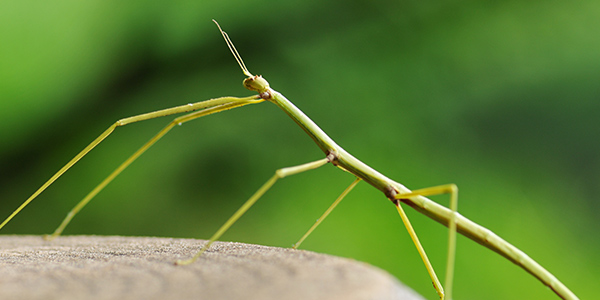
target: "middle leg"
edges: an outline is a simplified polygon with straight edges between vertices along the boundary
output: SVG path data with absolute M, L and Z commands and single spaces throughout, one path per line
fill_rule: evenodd
M 454 184 L 449 184 L 416 190 L 409 193 L 399 194 L 394 191 L 389 199 L 395 204 L 404 224 L 408 231 L 425 265 L 432 280 L 433 285 L 441 299 L 452 300 L 452 291 L 454 268 L 455 262 L 457 226 L 456 222 L 458 195 L 458 187 Z M 402 199 L 405 199 L 417 196 L 431 196 L 440 194 L 450 194 L 450 209 L 452 212 L 448 226 L 449 230 L 448 239 L 448 247 L 445 284 L 446 292 L 439 281 L 431 264 L 406 214 L 401 206 Z
M 320 167 L 330 162 L 331 158 L 329 157 L 312 162 L 296 166 L 278 169 L 273 176 L 242 205 L 219 229 L 200 250 L 192 258 L 185 260 L 180 260 L 176 261 L 176 265 L 187 265 L 192 263 L 195 261 L 218 239 L 268 190 L 272 187 L 277 180 L 282 178 L 300 173 Z

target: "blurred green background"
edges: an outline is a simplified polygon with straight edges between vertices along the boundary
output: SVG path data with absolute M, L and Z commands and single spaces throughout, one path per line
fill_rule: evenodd
M 600 277 L 599 190 L 600 179 L 600 2 L 523 1 L 171 1 L 160 4 L 144 1 L 2 1 L 0 8 L 0 216 L 6 216 L 79 151 L 118 118 L 221 96 L 250 96 L 240 83 L 244 78 L 211 19 L 216 18 L 234 41 L 251 72 L 264 75 L 275 89 L 287 96 L 345 149 L 384 174 L 414 189 L 453 182 L 460 187 L 459 212 L 507 239 L 546 267 L 583 299 L 594 298 Z M 323 158 L 319 148 L 276 106 L 266 103 L 214 115 L 176 128 L 124 172 L 76 217 L 64 234 L 132 235 L 207 238 L 277 169 Z M 427 273 L 392 204 L 373 188 L 361 183 L 305 242 L 301 248 L 355 259 L 382 267 L 429 299 L 437 299 Z M 222 239 L 285 247 L 294 244 L 352 180 L 352 176 L 329 166 L 280 181 Z M 121 127 L 5 227 L 1 234 L 42 234 L 52 232 L 73 205 L 171 119 L 165 118 Z M 458 240 L 455 299 L 557 299 L 552 292 L 527 273 L 496 254 L 463 237 Z M 438 273 L 444 274 L 447 229 L 409 209 L 408 213 Z M 432 198 L 447 206 L 447 195 Z

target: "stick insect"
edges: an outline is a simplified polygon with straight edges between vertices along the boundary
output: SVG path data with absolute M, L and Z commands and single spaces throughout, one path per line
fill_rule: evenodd
M 250 73 L 229 37 L 221 28 L 213 19 L 235 59 L 247 78 L 243 82 L 244 87 L 257 94 L 247 97 L 222 97 L 161 110 L 121 119 L 114 123 L 73 158 L 37 190 L 0 224 L 0 229 L 49 186 L 90 151 L 105 139 L 118 127 L 141 121 L 182 113 L 188 113 L 173 120 L 126 160 L 87 195 L 70 211 L 57 229 L 50 235 L 44 236 L 49 241 L 60 235 L 75 215 L 94 197 L 134 161 L 175 126 L 201 117 L 247 105 L 270 102 L 278 106 L 303 130 L 307 133 L 324 153 L 325 158 L 300 165 L 280 169 L 233 214 L 203 246 L 194 256 L 186 260 L 178 260 L 175 264 L 184 265 L 193 263 L 217 240 L 279 179 L 314 169 L 329 164 L 354 175 L 355 179 L 293 247 L 297 248 L 360 181 L 364 181 L 382 192 L 387 199 L 395 206 L 428 272 L 434 287 L 440 299 L 451 299 L 456 248 L 456 238 L 457 232 L 494 251 L 521 267 L 549 287 L 559 296 L 564 299 L 579 299 L 553 275 L 519 249 L 504 240 L 489 230 L 471 221 L 457 212 L 458 190 L 456 185 L 450 184 L 410 191 L 403 185 L 388 178 L 354 157 L 338 145 L 308 117 L 285 97 L 270 87 L 268 82 L 261 76 Z M 428 217 L 448 227 L 448 246 L 445 282 L 442 286 L 403 208 L 403 204 L 407 205 Z M 450 194 L 450 204 L 447 208 L 430 200 L 425 197 L 438 194 Z

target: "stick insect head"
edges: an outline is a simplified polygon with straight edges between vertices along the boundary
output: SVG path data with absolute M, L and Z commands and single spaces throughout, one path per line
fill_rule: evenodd
M 218 23 L 213 18 L 213 22 L 217 25 L 231 52 L 235 58 L 243 72 L 247 77 L 243 82 L 244 87 L 249 90 L 258 92 L 259 94 L 263 94 L 269 90 L 269 83 L 260 75 L 254 75 L 249 72 L 242 59 L 228 35 L 223 31 Z

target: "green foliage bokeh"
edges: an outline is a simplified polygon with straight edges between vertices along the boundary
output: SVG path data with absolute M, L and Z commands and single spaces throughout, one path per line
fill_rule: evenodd
M 584 299 L 593 297 L 600 274 L 598 199 L 600 176 L 600 4 L 596 1 L 564 2 L 388 1 L 170 1 L 159 4 L 142 1 L 59 1 L 36 3 L 9 1 L 0 3 L 0 213 L 6 216 L 88 143 L 119 118 L 221 96 L 249 96 L 241 85 L 242 75 L 211 19 L 217 19 L 233 40 L 251 72 L 264 75 L 273 88 L 283 93 L 349 152 L 386 175 L 414 189 L 453 182 L 460 188 L 459 209 L 463 215 L 489 228 L 533 257 Z M 215 115 L 177 127 L 124 172 L 79 214 L 64 234 L 138 235 L 207 238 L 277 169 L 323 158 L 317 146 L 284 114 L 268 102 Z M 361 183 L 303 245 L 304 249 L 354 258 L 383 268 L 430 299 L 436 298 L 427 274 L 393 206 L 376 190 Z M 351 176 L 329 166 L 280 181 L 222 239 L 284 247 L 293 245 L 352 180 Z M 165 118 L 121 127 L 38 198 L 2 230 L 2 234 L 40 234 L 52 232 L 73 205 L 170 120 Z M 553 299 L 552 292 L 522 270 L 492 252 L 465 238 L 458 238 L 455 299 Z M 444 274 L 447 229 L 410 210 L 414 225 L 439 274 Z M 447 195 L 432 198 L 447 205 Z

